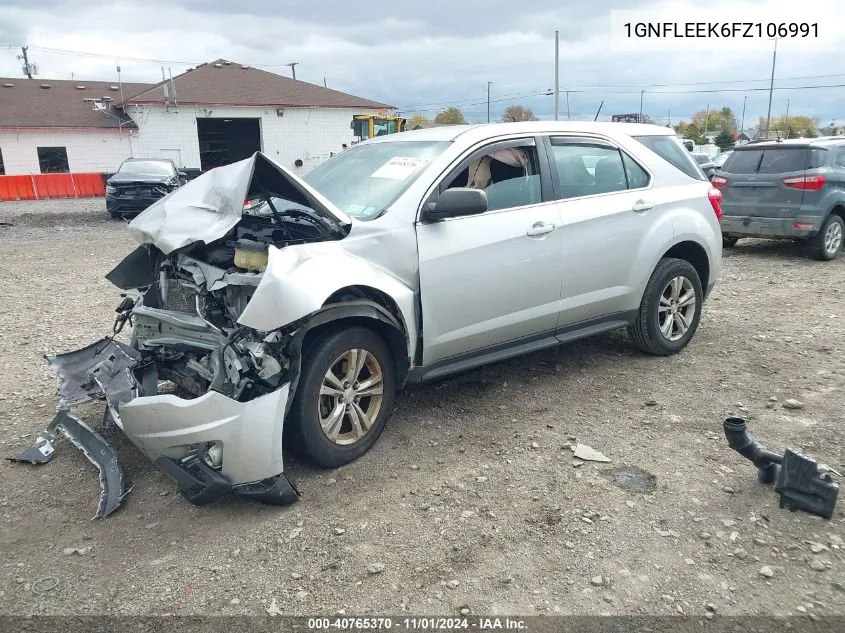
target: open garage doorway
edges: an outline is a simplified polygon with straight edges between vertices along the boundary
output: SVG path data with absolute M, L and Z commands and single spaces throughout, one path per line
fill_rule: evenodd
M 204 171 L 223 165 L 229 164 L 249 157 L 261 149 L 260 120 L 256 118 L 196 118 L 200 155 L 200 167 Z

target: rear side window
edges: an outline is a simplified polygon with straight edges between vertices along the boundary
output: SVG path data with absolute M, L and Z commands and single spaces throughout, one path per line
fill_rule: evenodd
M 557 170 L 558 181 L 561 189 L 561 197 L 565 199 L 590 195 L 604 194 L 647 186 L 649 179 L 647 172 L 628 156 L 615 147 L 588 139 L 551 137 L 551 148 L 553 163 Z
M 656 153 L 668 162 L 692 178 L 699 180 L 708 180 L 689 152 L 677 137 L 669 135 L 657 135 L 655 136 L 634 136 L 633 138 L 641 143 Z
M 804 148 L 760 148 L 749 150 L 737 150 L 729 157 L 723 168 L 725 172 L 737 174 L 748 174 L 752 173 L 767 174 L 774 174 L 798 171 L 804 170 L 807 166 L 808 150 Z

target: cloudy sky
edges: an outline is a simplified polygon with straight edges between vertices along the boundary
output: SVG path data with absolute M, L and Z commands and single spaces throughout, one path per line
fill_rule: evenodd
M 407 114 L 420 112 L 430 116 L 450 105 L 460 106 L 469 120 L 487 120 L 487 82 L 491 80 L 491 118 L 496 119 L 508 104 L 529 105 L 540 118 L 553 118 L 553 97 L 544 94 L 554 87 L 554 30 L 560 30 L 560 90 L 569 90 L 570 117 L 591 119 L 603 99 L 602 115 L 638 112 L 643 94 L 643 111 L 665 123 L 670 114 L 673 123 L 707 107 L 731 106 L 739 117 L 746 96 L 746 123 L 766 114 L 773 42 L 760 42 L 755 50 L 736 50 L 730 43 L 716 44 L 714 50 L 619 51 L 611 43 L 611 10 L 649 9 L 665 20 L 680 20 L 694 14 L 710 20 L 734 21 L 742 5 L 726 0 L 690 1 L 608 0 L 447 0 L 367 2 L 340 0 L 252 0 L 244 3 L 227 0 L 0 0 L 0 76 L 20 77 L 19 45 L 28 44 L 30 59 L 38 64 L 41 78 L 115 80 L 115 58 L 120 57 L 124 81 L 157 81 L 163 65 L 175 75 L 196 63 L 223 58 L 289 75 L 288 62 L 298 62 L 297 78 L 359 95 L 399 106 Z M 806 40 L 799 46 L 779 45 L 775 87 L 806 87 L 774 91 L 773 114 L 789 113 L 817 115 L 823 124 L 845 120 L 845 69 L 838 54 L 816 48 Z M 806 0 L 797 16 L 786 0 L 748 0 L 743 7 L 764 22 L 787 14 L 792 20 L 817 21 L 824 33 L 845 33 L 845 14 L 828 0 Z M 561 94 L 561 112 L 566 117 L 566 96 Z

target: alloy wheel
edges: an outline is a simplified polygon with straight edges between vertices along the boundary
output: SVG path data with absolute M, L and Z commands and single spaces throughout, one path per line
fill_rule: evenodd
M 842 246 L 843 238 L 843 233 L 842 226 L 839 222 L 835 221 L 831 222 L 825 234 L 825 250 L 827 253 L 832 255 L 838 252 Z
M 693 322 L 697 305 L 697 299 L 695 289 L 691 281 L 686 276 L 677 276 L 670 280 L 661 294 L 658 310 L 658 321 L 660 332 L 667 340 L 674 341 L 681 339 L 689 330 Z
M 375 356 L 365 349 L 351 349 L 343 353 L 332 362 L 324 377 L 318 398 L 318 413 L 322 430 L 330 441 L 340 445 L 354 444 L 364 438 L 374 425 L 381 410 L 384 390 L 382 368 Z

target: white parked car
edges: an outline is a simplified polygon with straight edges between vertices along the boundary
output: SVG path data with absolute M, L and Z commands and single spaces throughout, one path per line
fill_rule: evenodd
M 659 126 L 611 123 L 529 122 L 478 126 L 448 126 L 385 136 L 348 148 L 300 179 L 262 154 L 204 174 L 151 206 L 127 227 L 141 245 L 106 277 L 132 296 L 120 306 L 116 330 L 129 320 L 133 329 L 129 346 L 111 338 L 49 360 L 60 376 L 61 412 L 44 437 L 69 434 L 105 472 L 119 466 L 113 450 L 66 410 L 91 396 L 106 399 L 111 420 L 196 503 L 208 503 L 229 490 L 272 503 L 288 503 L 297 497 L 283 469 L 283 444 L 321 466 L 336 467 L 358 458 L 375 443 L 390 417 L 396 394 L 407 382 L 429 380 L 613 329 L 627 328 L 634 346 L 650 354 L 667 355 L 680 351 L 697 331 L 703 302 L 718 278 L 721 260 L 720 197 L 671 130 Z M 116 474 L 105 482 L 100 514 L 116 509 L 124 490 Z M 245 210 L 244 200 L 264 200 Z

